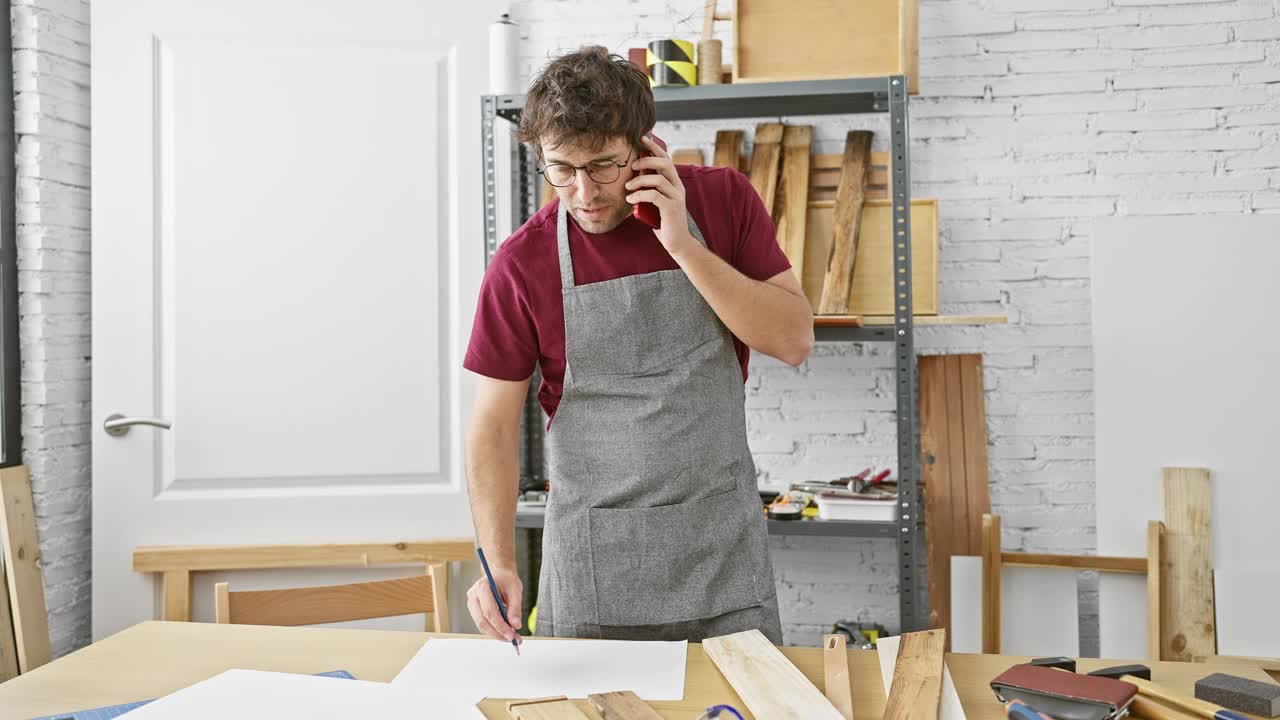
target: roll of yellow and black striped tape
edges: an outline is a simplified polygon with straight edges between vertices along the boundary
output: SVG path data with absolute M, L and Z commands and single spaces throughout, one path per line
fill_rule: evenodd
M 650 42 L 647 47 L 646 60 L 651 86 L 691 86 L 697 84 L 697 74 L 694 59 L 694 47 L 692 43 L 684 40 L 665 39 Z

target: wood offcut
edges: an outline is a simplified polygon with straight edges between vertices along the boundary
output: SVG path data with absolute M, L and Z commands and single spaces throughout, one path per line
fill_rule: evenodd
M 587 695 L 587 699 L 600 714 L 603 720 L 662 720 L 661 716 L 650 706 L 636 694 L 630 690 Z
M 812 683 L 759 631 L 755 629 L 704 640 L 701 647 L 755 716 L 772 720 L 844 720 L 842 715 Z
M 27 468 L 22 465 L 0 469 L 0 542 L 3 546 L 5 571 L 12 619 L 19 673 L 26 673 L 49 662 L 51 658 L 50 640 L 42 574 L 39 564 L 39 550 L 30 482 Z
M 1164 529 L 1161 565 L 1163 587 L 1161 594 L 1161 659 L 1177 661 L 1202 662 L 1216 654 L 1216 627 L 1210 523 L 1212 500 L 1209 470 L 1202 468 L 1163 468 Z
M 864 184 L 869 157 L 872 133 L 865 131 L 852 131 L 847 134 L 840 184 L 837 193 L 835 209 L 834 232 L 818 310 L 822 314 L 843 314 L 848 312 L 850 287 L 852 283 L 864 197 Z
M 798 278 L 802 275 L 804 260 L 808 203 L 809 166 L 812 142 L 812 126 L 786 126 L 783 133 L 781 178 L 777 193 L 776 228 L 778 242 Z
M 780 123 L 761 123 L 756 129 L 750 166 L 749 180 L 759 195 L 770 216 L 774 218 L 775 199 L 780 163 L 781 147 L 784 126 Z
M 853 704 L 848 661 L 847 643 L 844 635 L 835 634 L 823 636 L 824 691 L 827 698 L 846 720 L 853 720 Z
M 890 690 L 882 720 L 938 719 L 943 674 L 945 630 L 930 630 L 922 632 L 902 634 Z
M 521 700 L 512 700 L 507 703 L 507 711 L 512 720 L 590 720 L 574 703 L 564 696 Z

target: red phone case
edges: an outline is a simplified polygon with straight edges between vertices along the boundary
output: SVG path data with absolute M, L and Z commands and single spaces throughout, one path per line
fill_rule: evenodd
M 661 227 L 660 211 L 654 203 L 643 202 L 635 205 L 633 209 L 634 217 L 649 226 L 656 229 Z M 650 132 L 648 136 L 660 147 L 665 151 L 667 147 L 664 141 Z M 647 152 L 641 151 L 637 157 L 644 158 L 652 155 Z M 641 174 L 652 174 L 657 171 L 647 170 L 639 172 Z

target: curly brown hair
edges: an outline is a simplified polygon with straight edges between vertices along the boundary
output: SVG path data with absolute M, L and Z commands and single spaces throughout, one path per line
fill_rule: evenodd
M 602 46 L 588 46 L 554 59 L 535 78 L 527 93 L 516 134 L 517 140 L 528 144 L 541 158 L 543 141 L 552 147 L 567 142 L 586 147 L 593 151 L 601 149 L 612 137 L 623 136 L 634 146 L 639 147 L 641 137 L 652 129 L 657 119 L 654 100 L 647 74 L 622 56 L 611 54 Z

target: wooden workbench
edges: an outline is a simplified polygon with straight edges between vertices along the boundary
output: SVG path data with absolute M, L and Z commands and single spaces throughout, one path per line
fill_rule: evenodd
M 431 635 L 422 633 L 310 628 L 286 628 L 171 622 L 145 622 L 0 685 L 0 720 L 21 720 L 42 715 L 155 698 L 233 668 L 312 673 L 343 669 L 364 680 L 390 681 Z M 993 720 L 1004 717 L 987 684 L 991 678 L 1024 657 L 952 654 L 947 659 L 969 720 Z M 652 703 L 664 717 L 691 720 L 712 704 L 727 702 L 745 711 L 745 707 L 697 644 L 690 644 L 684 701 Z M 881 716 L 885 699 L 874 651 L 850 651 L 850 671 L 856 718 L 871 720 Z M 1165 663 L 1153 665 L 1153 680 L 1189 693 L 1195 680 L 1219 669 L 1265 681 L 1270 679 L 1259 667 L 1238 661 L 1221 665 Z M 786 648 L 782 651 L 821 689 L 822 685 L 821 648 Z M 488 718 L 506 718 L 500 702 L 489 700 L 483 708 Z M 1120 661 L 1080 660 L 1080 670 L 1096 669 Z M 600 717 L 583 702 L 584 711 L 592 718 Z

